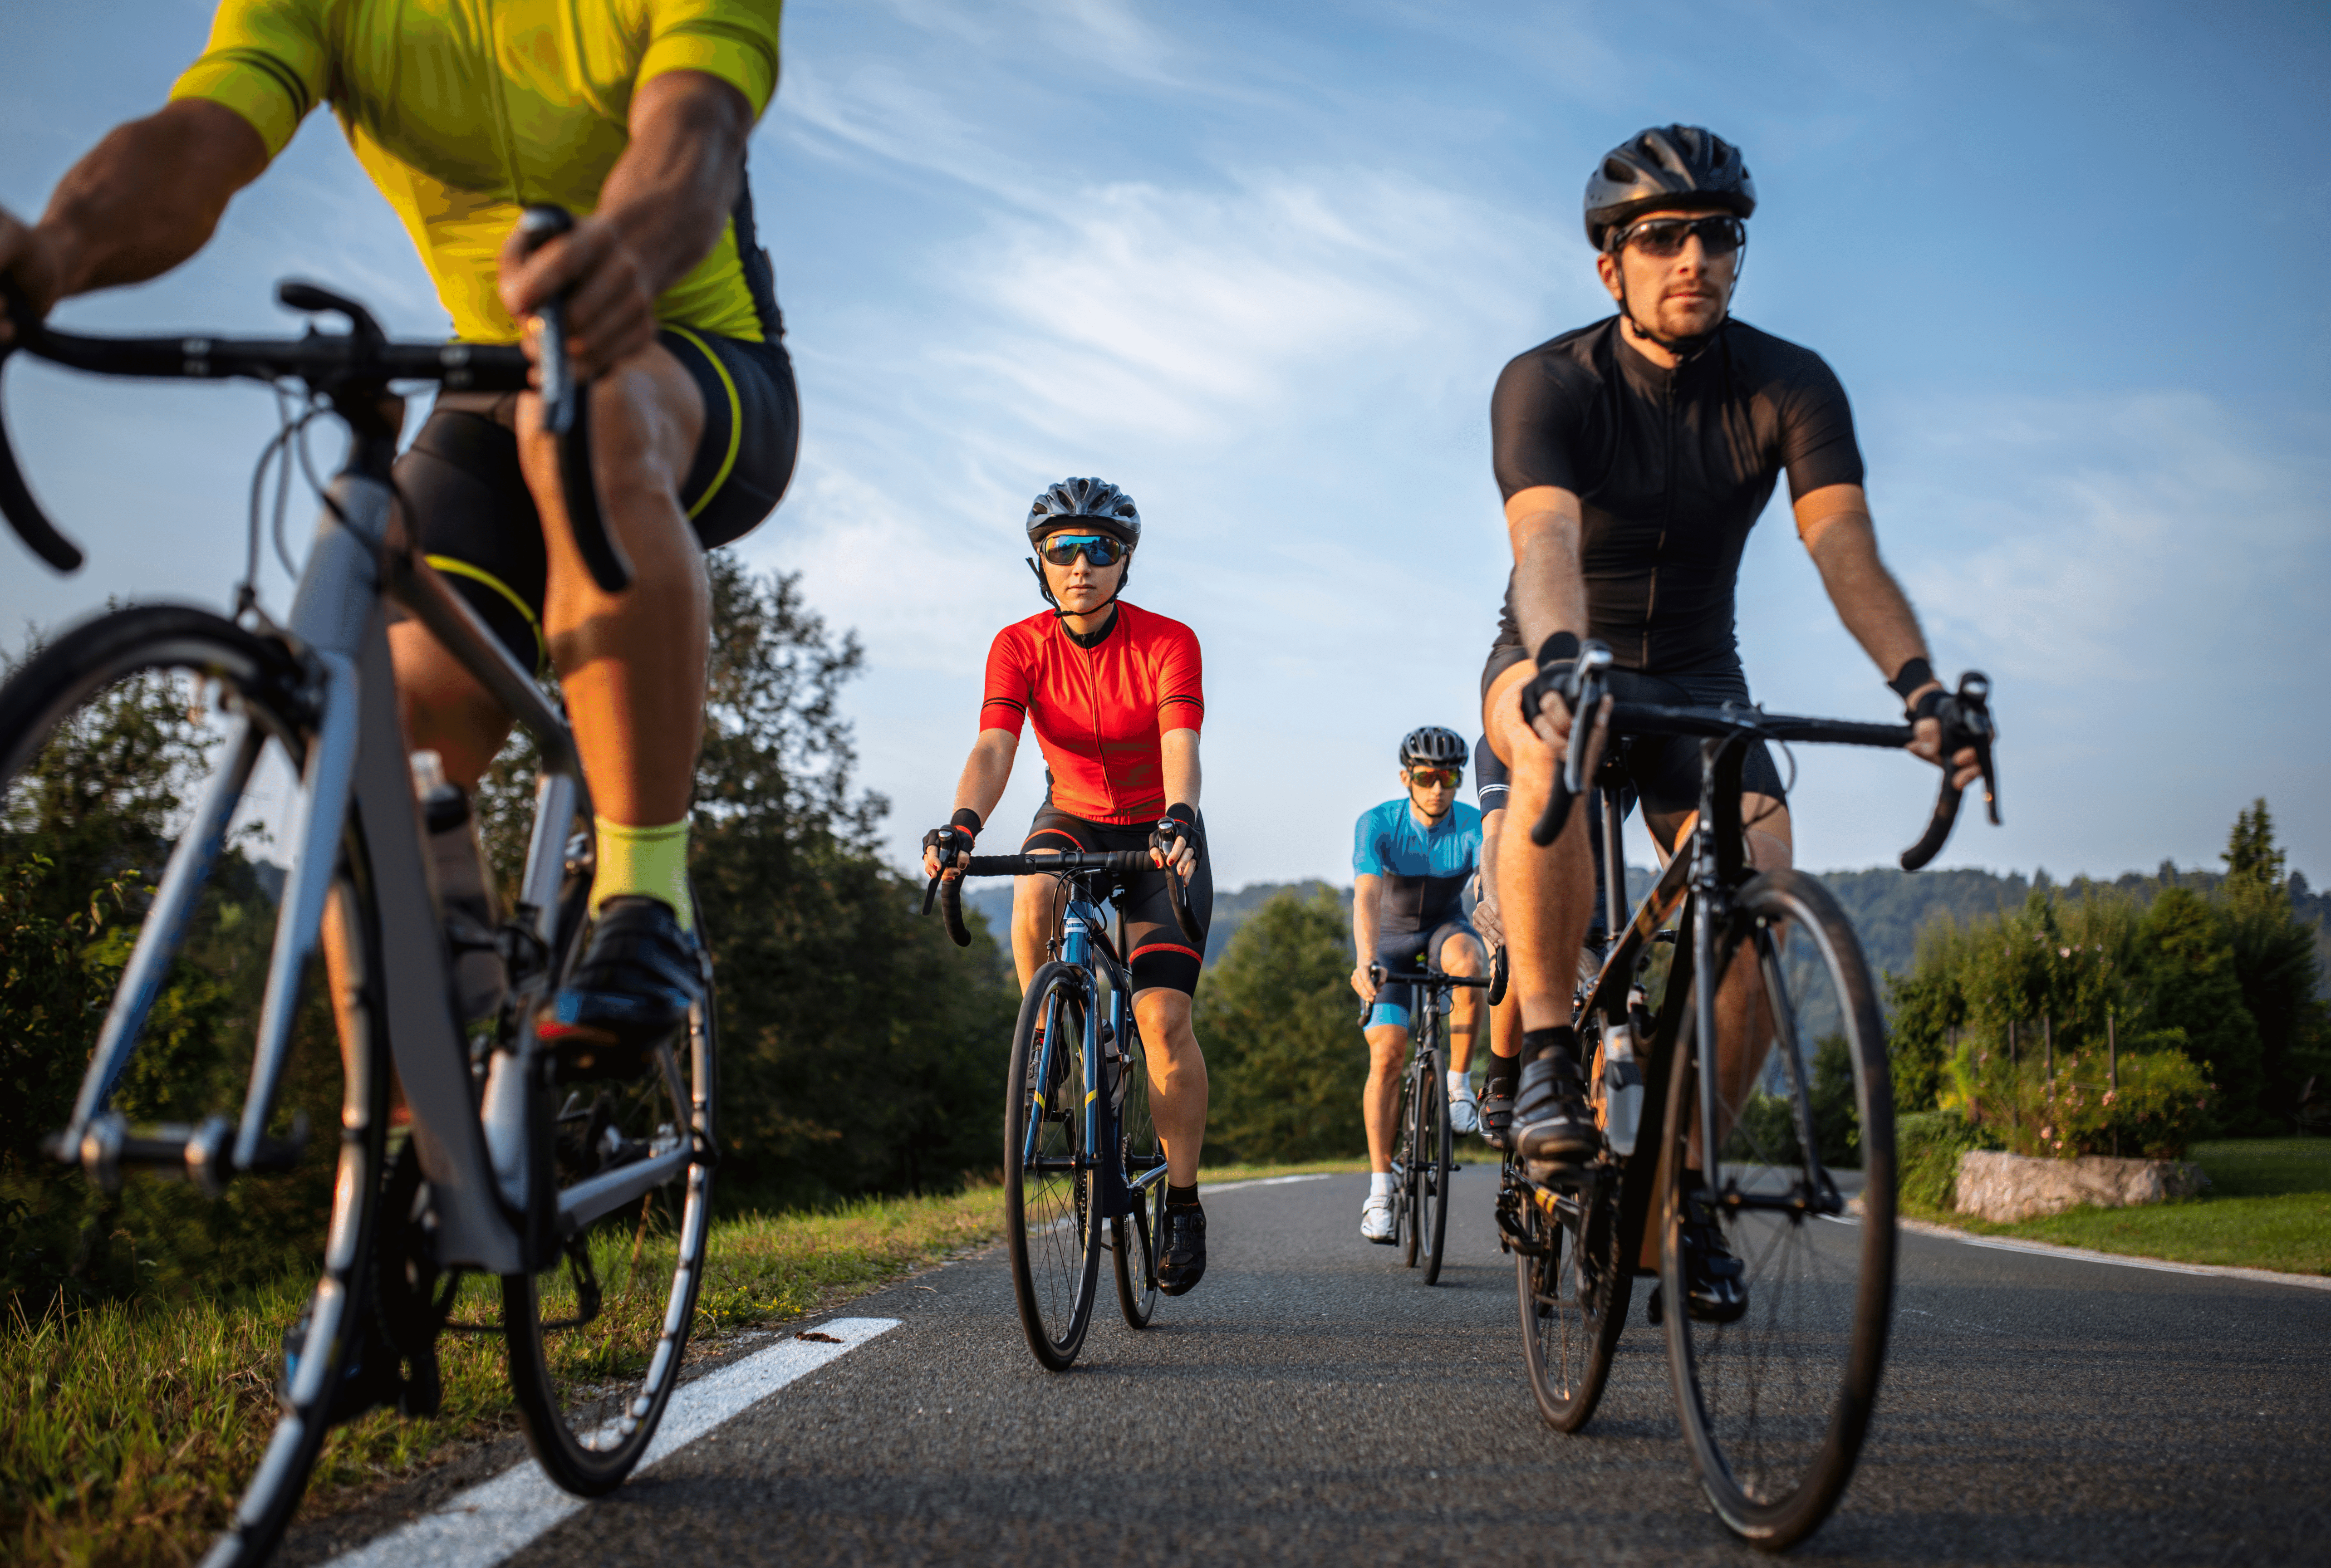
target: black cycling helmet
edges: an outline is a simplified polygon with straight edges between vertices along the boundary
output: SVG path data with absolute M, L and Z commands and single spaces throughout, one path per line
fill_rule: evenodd
M 1437 726 L 1427 726 L 1413 730 L 1402 741 L 1399 754 L 1401 765 L 1404 768 L 1419 765 L 1462 768 L 1470 754 L 1468 743 L 1454 731 Z
M 1589 242 L 1601 252 L 1611 233 L 1642 214 L 1661 209 L 1721 210 L 1746 219 L 1757 206 L 1755 186 L 1739 149 L 1701 127 L 1672 125 L 1645 129 L 1603 157 L 1590 177 L 1584 195 L 1584 223 Z
M 1097 478 L 1069 478 L 1048 488 L 1033 500 L 1025 526 L 1031 546 L 1041 547 L 1043 537 L 1067 525 L 1089 523 L 1096 530 L 1114 536 L 1129 547 L 1138 547 L 1142 529 L 1137 510 L 1130 498 L 1112 483 Z

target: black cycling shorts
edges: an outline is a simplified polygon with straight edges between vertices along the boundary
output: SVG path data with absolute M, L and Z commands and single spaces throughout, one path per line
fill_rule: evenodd
M 1698 810 L 1700 789 L 1700 740 L 1695 736 L 1646 735 L 1620 738 L 1628 784 L 1622 791 L 1622 813 L 1641 800 L 1648 813 L 1669 816 Z M 1616 669 L 1608 671 L 1611 693 L 1618 701 L 1673 706 L 1712 707 L 1729 703 L 1747 708 L 1752 702 L 1743 671 L 1735 664 L 1699 671 L 1652 673 Z M 1754 743 L 1744 760 L 1743 781 L 1746 791 L 1785 800 L 1780 774 L 1765 742 Z M 1500 640 L 1492 649 L 1480 682 L 1484 697 L 1500 675 L 1529 657 L 1518 647 Z
M 1462 935 L 1487 947 L 1468 917 L 1460 910 L 1426 930 L 1379 934 L 1373 960 L 1386 971 L 1387 982 L 1379 987 L 1365 1027 L 1409 1027 L 1411 1010 L 1416 1005 L 1415 986 L 1391 980 L 1392 975 L 1420 973 L 1429 968 L 1446 968 L 1441 958 L 1446 942 Z
M 516 394 L 442 394 L 414 442 L 395 466 L 395 483 L 425 556 L 459 590 L 522 665 L 540 670 L 549 662 L 541 619 L 547 587 L 547 558 L 538 514 L 521 471 L 515 434 L 506 417 Z M 799 411 L 793 373 L 775 321 L 760 343 L 669 326 L 658 331 L 658 341 L 690 370 L 704 400 L 705 425 L 679 499 L 704 548 L 709 550 L 745 537 L 774 510 L 791 479 L 798 447 Z
M 1185 891 L 1187 903 L 1202 940 L 1195 948 L 1189 945 L 1174 916 L 1164 869 L 1131 877 L 1122 908 L 1126 952 L 1134 993 L 1161 986 L 1194 995 L 1204 962 L 1204 938 L 1210 928 L 1213 893 L 1210 858 L 1202 813 L 1197 824 L 1197 861 Z M 1053 807 L 1048 800 L 1035 815 L 1021 852 L 1042 850 L 1095 852 L 1146 851 L 1150 846 L 1153 823 L 1112 824 L 1075 818 Z M 1105 897 L 1113 879 L 1103 877 L 1098 886 Z

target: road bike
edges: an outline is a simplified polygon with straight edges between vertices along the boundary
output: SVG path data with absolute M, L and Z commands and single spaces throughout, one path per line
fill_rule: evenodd
M 1403 1071 L 1392 1160 L 1394 1186 L 1394 1243 L 1406 1268 L 1423 1266 L 1422 1283 L 1436 1285 L 1443 1262 L 1448 1200 L 1453 1177 L 1453 1137 L 1445 1088 L 1447 1054 L 1445 1022 L 1453 989 L 1461 985 L 1489 990 L 1492 1008 L 1502 1000 L 1502 969 L 1494 976 L 1461 976 L 1433 970 L 1390 974 L 1379 961 L 1369 965 L 1370 984 L 1381 990 L 1388 982 L 1411 986 L 1418 999 L 1409 1021 L 1409 1054 Z M 1358 1022 L 1364 1031 L 1375 1003 L 1363 1003 Z
M 1048 939 L 1048 960 L 1029 981 L 1016 1022 L 1006 1080 L 1004 1152 L 1007 1244 L 1018 1314 L 1028 1345 L 1040 1364 L 1057 1373 L 1072 1365 L 1089 1328 L 1103 1250 L 1111 1254 L 1121 1316 L 1132 1329 L 1147 1327 L 1156 1308 L 1167 1179 L 1165 1148 L 1152 1120 L 1147 1052 L 1132 1010 L 1130 965 L 1124 956 L 1123 905 L 1129 879 L 1158 869 L 1150 851 L 972 856 L 960 875 L 932 879 L 923 901 L 927 915 L 937 899 L 949 936 L 960 946 L 972 940 L 960 909 L 963 877 L 1052 876 L 1061 902 L 1060 935 Z M 1202 952 L 1204 946 L 1178 876 L 1168 870 L 1169 902 L 1185 937 Z M 940 864 L 950 865 L 962 847 L 949 828 L 936 843 Z M 1183 831 L 1169 820 L 1157 825 L 1166 838 Z M 1101 907 L 1105 901 L 1116 910 L 1115 931 Z
M 284 339 L 96 338 L 45 329 L 13 299 L 18 348 L 100 375 L 262 380 L 309 398 L 299 425 L 328 410 L 349 431 L 347 460 L 328 483 L 288 619 L 278 624 L 255 602 L 260 505 L 236 616 L 166 603 L 117 609 L 71 629 L 33 654 L 0 689 L 0 781 L 15 820 L 52 753 L 126 689 L 174 693 L 208 718 L 202 776 L 128 959 L 54 1155 L 107 1188 L 133 1173 L 183 1179 L 214 1198 L 237 1186 L 309 1180 L 328 1204 L 329 1222 L 286 1332 L 270 1440 L 240 1470 L 222 1460 L 233 1503 L 207 1560 L 215 1568 L 263 1560 L 290 1518 L 329 1429 L 383 1403 L 419 1417 L 437 1408 L 439 1335 L 464 1330 L 503 1336 L 518 1408 L 534 1455 L 557 1485 L 585 1497 L 616 1487 L 643 1457 L 678 1380 L 706 1257 L 714 1142 L 716 1042 L 709 957 L 687 1031 L 626 1069 L 535 1039 L 532 1018 L 581 952 L 594 857 L 588 789 L 562 712 L 420 552 L 389 480 L 403 414 L 393 385 L 516 392 L 528 384 L 519 347 L 389 341 L 362 305 L 318 287 L 286 282 L 277 298 L 295 311 L 340 316 L 349 329 Z M 506 967 L 504 1000 L 480 1025 L 459 1015 L 447 931 L 400 724 L 387 628 L 392 607 L 425 625 L 529 732 L 540 762 L 528 846 L 510 916 L 490 938 Z M 231 825 L 270 746 L 296 781 L 285 822 L 290 848 L 251 1052 L 236 1117 L 195 1101 L 190 1121 L 139 1126 L 115 1106 L 125 1092 L 150 1104 L 176 1046 L 148 1041 L 229 854 Z M 603 589 L 623 592 L 631 569 L 600 517 L 590 475 L 587 388 L 567 372 L 561 305 L 544 312 L 541 388 L 581 553 Z M 0 510 L 24 543 L 61 573 L 82 559 L 35 503 L 0 429 Z M 331 1078 L 330 1063 L 294 1057 L 302 1013 L 322 1020 L 340 1058 L 324 1095 L 338 1131 L 309 1157 L 309 1117 L 285 1116 L 286 1082 Z M 564 214 L 536 208 L 525 220 L 538 240 L 564 225 Z M 269 450 L 290 464 L 290 425 Z
M 1755 1546 L 1779 1551 L 1817 1529 L 1848 1485 L 1870 1423 L 1886 1351 L 1896 1254 L 1896 1166 L 1886 1040 L 1878 989 L 1849 919 L 1818 879 L 1792 869 L 1759 873 L 1746 860 L 1742 765 L 1759 740 L 1905 747 L 1912 727 L 1780 716 L 1741 706 L 1691 708 L 1617 701 L 1609 708 L 1606 754 L 1598 771 L 1571 746 L 1532 838 L 1550 845 L 1582 794 L 1600 807 L 1606 928 L 1618 936 L 1574 1012 L 1604 1146 L 1584 1167 L 1508 1164 L 1497 1209 L 1502 1244 L 1515 1253 L 1525 1364 L 1542 1417 L 1559 1431 L 1578 1430 L 1602 1398 L 1636 1274 L 1655 1273 L 1651 1319 L 1663 1324 L 1674 1397 L 1699 1484 L 1725 1525 Z M 1622 908 L 1620 846 L 1624 747 L 1638 735 L 1701 737 L 1701 797 L 1695 828 L 1630 918 Z M 1974 748 L 1993 822 L 1999 821 L 1987 679 L 1970 672 L 1941 709 L 1945 756 Z M 1690 1301 L 1691 1273 L 1719 1240 L 1736 1265 L 1746 1304 Z M 1608 695 L 1609 651 L 1588 642 L 1565 694 L 1574 713 L 1594 715 Z M 1926 865 L 1947 841 L 1961 795 L 1948 776 L 1925 835 L 1900 858 L 1906 870 Z M 1764 1063 L 1726 1059 L 1718 1041 L 1750 1018 L 1773 1048 Z

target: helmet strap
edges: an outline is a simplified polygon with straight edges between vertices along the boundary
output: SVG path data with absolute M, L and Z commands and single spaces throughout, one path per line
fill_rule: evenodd
M 1052 606 L 1056 619 L 1064 621 L 1070 614 L 1090 615 L 1097 614 L 1119 600 L 1129 579 L 1131 552 L 1127 551 L 1125 561 L 1125 569 L 1120 575 L 1118 588 L 1109 597 L 1090 610 L 1083 612 L 1069 612 L 1061 606 L 1038 561 L 1032 556 L 1024 560 L 1039 582 L 1040 591 L 1047 603 Z
M 1618 269 L 1620 282 L 1619 302 L 1622 315 L 1637 336 L 1675 356 L 1679 368 L 1695 357 L 1715 341 L 1729 320 L 1729 301 L 1727 298 L 1725 314 L 1708 332 L 1675 337 L 1663 337 L 1644 325 L 1633 313 L 1627 294 L 1624 267 L 1622 260 Z

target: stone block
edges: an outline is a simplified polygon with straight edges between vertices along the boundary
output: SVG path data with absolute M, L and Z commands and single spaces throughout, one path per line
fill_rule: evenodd
M 2001 1224 L 2058 1213 L 2077 1206 L 2120 1207 L 2154 1203 L 2193 1194 L 2209 1183 L 2205 1174 L 2192 1163 L 2089 1156 L 2068 1159 L 2041 1158 L 1978 1149 L 1962 1155 L 1955 1183 L 1955 1209 L 1960 1212 Z

